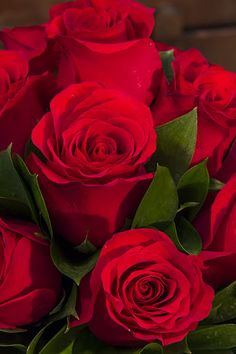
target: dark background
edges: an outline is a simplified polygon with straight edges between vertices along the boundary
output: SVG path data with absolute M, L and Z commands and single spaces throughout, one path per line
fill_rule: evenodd
M 231 70 L 236 71 L 236 0 L 139 0 L 149 5 L 157 8 L 157 27 L 154 34 L 155 38 L 183 48 L 195 47 L 201 50 L 211 62 L 220 64 Z M 27 25 L 39 23 L 47 20 L 47 14 L 49 7 L 58 2 L 57 0 L 0 0 L 0 27 L 22 25 Z

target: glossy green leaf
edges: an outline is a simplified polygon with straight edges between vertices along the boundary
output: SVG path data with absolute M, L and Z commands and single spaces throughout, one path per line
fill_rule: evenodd
M 212 178 L 210 179 L 209 190 L 212 191 L 220 191 L 222 188 L 223 190 L 223 188 L 225 184 L 222 182 L 216 179 Z
M 202 248 L 202 241 L 200 236 L 196 230 L 190 222 L 183 217 L 178 217 L 176 221 L 176 227 L 179 241 L 182 247 L 188 254 L 197 255 L 201 252 Z
M 86 238 L 79 246 L 75 247 L 75 249 L 79 251 L 81 253 L 88 255 L 94 254 L 96 251 L 97 250 L 95 246 L 89 241 L 87 237 Z
M 73 354 L 73 350 L 74 344 L 78 336 L 79 330 L 76 328 L 70 330 L 66 332 L 66 326 L 65 326 L 40 350 L 39 354 L 53 354 L 51 353 L 60 354 Z
M 52 237 L 53 233 L 52 227 L 47 209 L 44 199 L 42 195 L 38 181 L 38 178 L 36 174 L 31 174 L 28 169 L 23 160 L 18 155 L 14 155 L 14 164 L 23 182 L 28 193 L 28 197 L 31 201 L 32 211 L 34 221 L 38 224 L 41 230 L 46 234 Z
M 207 196 L 209 188 L 209 174 L 207 168 L 207 162 L 206 160 L 193 167 L 184 174 L 179 181 L 177 186 L 178 188 L 179 199 L 181 204 L 192 202 L 199 203 L 195 208 L 192 208 L 186 211 L 189 219 L 192 220 L 196 215 L 201 208 Z
M 133 221 L 132 228 L 147 227 L 155 224 L 162 223 L 168 223 L 173 221 L 177 212 L 178 208 L 178 198 L 176 186 L 174 181 L 168 169 L 169 168 L 158 166 L 153 180 L 149 188 L 143 198 L 138 208 L 135 216 Z
M 235 320 L 236 318 L 236 282 L 235 282 L 230 285 L 217 293 L 213 302 L 213 307 L 211 312 L 209 316 L 204 322 L 205 323 L 216 323 L 214 324 L 227 322 L 231 320 Z
M 147 166 L 148 170 L 154 170 L 157 162 L 162 166 L 168 167 L 172 175 L 177 182 L 179 179 L 188 168 L 192 159 L 195 148 L 196 143 L 197 129 L 197 110 L 195 109 L 188 113 L 157 128 L 157 148 L 156 152 L 151 159 Z
M 223 325 L 217 325 L 196 330 L 196 331 L 189 334 L 188 339 L 189 345 L 191 349 L 196 351 L 205 350 L 211 350 L 213 351 L 218 350 L 222 350 L 231 349 L 236 347 L 236 324 L 225 324 Z
M 185 253 L 195 255 L 199 253 L 201 249 L 201 241 L 200 237 L 197 232 L 190 223 L 188 223 L 186 219 L 182 218 L 181 219 L 180 221 L 179 217 L 177 221 L 179 225 L 178 227 L 178 231 L 180 227 L 183 228 L 179 231 L 179 235 L 178 233 L 175 222 L 173 222 L 167 226 L 161 229 L 165 234 L 169 236 L 179 250 Z
M 51 244 L 51 253 L 54 263 L 61 273 L 65 275 L 71 279 L 79 286 L 81 279 L 94 268 L 95 265 L 99 256 L 99 251 L 91 255 L 86 256 L 78 252 L 78 250 L 74 249 L 68 244 L 64 240 L 53 237 Z
M 26 190 L 14 166 L 11 153 L 11 146 L 6 150 L 0 152 L 0 214 L 6 214 L 9 216 L 17 216 L 25 218 L 31 218 L 31 201 L 30 201 Z
M 138 354 L 164 354 L 163 348 L 160 344 L 156 343 L 153 343 L 146 345 L 144 348 L 139 351 L 138 350 Z
M 160 54 L 160 58 L 162 62 L 163 70 L 166 76 L 168 82 L 171 83 L 174 79 L 174 71 L 172 65 L 174 58 L 174 49 L 166 51 L 161 51 Z

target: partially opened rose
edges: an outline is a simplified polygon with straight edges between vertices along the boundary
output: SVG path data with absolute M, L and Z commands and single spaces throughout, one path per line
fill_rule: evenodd
M 6 148 L 11 143 L 13 143 L 13 150 L 22 155 L 24 154 L 25 145 L 30 136 L 33 127 L 42 116 L 44 113 L 54 90 L 54 81 L 50 74 L 28 77 L 28 63 L 25 57 L 20 52 L 7 51 L 1 50 L 0 53 L 0 150 Z
M 13 329 L 33 324 L 49 314 L 49 313 L 58 303 L 62 295 L 61 282 L 61 276 L 55 267 L 50 257 L 50 250 L 48 242 L 39 237 L 37 227 L 31 224 L 25 222 L 12 220 L 8 221 L 4 221 L 0 219 L 0 329 Z
M 173 83 L 168 84 L 166 79 L 163 78 L 162 85 L 153 108 L 154 121 L 157 126 L 161 125 L 190 111 L 196 106 L 198 109 L 198 131 L 196 148 L 192 163 L 195 164 L 206 158 L 209 159 L 208 166 L 211 174 L 213 175 L 220 169 L 223 159 L 236 135 L 236 74 L 225 70 L 221 66 L 210 65 L 202 55 L 196 50 L 187 50 L 189 51 L 176 53 L 176 57 L 173 64 L 175 76 Z
M 40 73 L 47 60 L 50 69 L 53 55 L 55 65 L 59 65 L 59 85 L 65 87 L 72 83 L 94 80 L 100 82 L 110 88 L 120 89 L 149 104 L 153 99 L 159 84 L 159 77 L 161 73 L 161 62 L 154 43 L 150 38 L 154 25 L 154 11 L 137 2 L 130 0 L 79 0 L 56 5 L 50 11 L 50 21 L 43 26 L 2 30 L 1 36 L 6 48 L 11 49 L 23 50 L 31 60 L 31 67 L 34 72 L 38 68 Z
M 195 225 L 202 237 L 204 249 L 207 250 L 202 254 L 206 264 L 206 274 L 209 282 L 216 287 L 225 286 L 236 279 L 236 230 L 235 226 L 236 218 L 236 175 L 234 175 L 220 192 L 213 198 L 206 203 L 195 221 Z
M 212 289 L 202 280 L 201 263 L 197 256 L 189 256 L 180 252 L 164 233 L 150 229 L 137 229 L 117 234 L 105 244 L 94 270 L 82 280 L 79 293 L 78 307 L 80 320 L 72 322 L 72 326 L 87 323 L 90 329 L 98 338 L 112 345 L 125 346 L 140 346 L 148 342 L 159 341 L 164 345 L 178 342 L 187 336 L 189 332 L 195 329 L 200 321 L 207 317 L 210 311 L 214 294 Z
M 126 219 L 132 217 L 144 193 L 150 182 L 152 175 L 146 173 L 144 166 L 156 149 L 156 137 L 151 112 L 144 104 L 118 91 L 110 90 L 103 88 L 98 83 L 88 83 L 73 85 L 63 91 L 54 98 L 51 103 L 51 111 L 45 115 L 34 129 L 32 135 L 33 144 L 38 148 L 47 160 L 43 161 L 35 155 L 31 153 L 28 163 L 32 171 L 38 174 L 41 187 L 44 194 L 53 224 L 56 232 L 76 245 L 81 244 L 87 237 L 95 246 L 100 246 L 116 231 L 120 230 L 126 224 Z

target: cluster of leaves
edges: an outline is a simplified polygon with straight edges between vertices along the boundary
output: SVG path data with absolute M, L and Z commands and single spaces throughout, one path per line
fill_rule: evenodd
M 77 288 L 82 278 L 93 268 L 96 263 L 99 253 L 86 239 L 78 248 L 73 248 L 64 241 L 54 236 L 49 216 L 39 185 L 37 176 L 30 173 L 20 157 L 11 153 L 11 146 L 6 151 L 0 152 L 0 215 L 12 216 L 32 221 L 38 225 L 43 235 L 50 241 L 52 258 L 56 266 L 65 277 L 64 286 L 64 296 L 60 303 L 49 315 L 49 317 L 31 328 L 12 332 L 0 330 L 0 353 L 7 354 L 75 354 L 79 353 L 84 354 L 174 354 L 231 354 L 236 353 L 236 299 L 236 282 L 216 295 L 210 316 L 193 332 L 183 342 L 163 348 L 159 343 L 151 343 L 141 349 L 114 348 L 106 345 L 95 338 L 87 328 L 68 329 L 68 319 L 72 316 L 77 317 L 75 308 Z M 148 164 L 147 169 L 155 174 L 151 184 L 138 208 L 132 223 L 132 228 L 145 227 L 151 227 L 164 231 L 183 253 L 198 255 L 202 247 L 201 238 L 191 223 L 201 208 L 207 196 L 209 190 L 218 190 L 222 188 L 222 184 L 215 180 L 210 180 L 206 160 L 189 169 L 195 148 L 197 132 L 197 109 L 162 126 L 157 129 L 157 152 Z M 161 55 L 165 72 L 169 81 L 173 80 L 171 65 L 173 58 L 173 52 L 169 51 Z

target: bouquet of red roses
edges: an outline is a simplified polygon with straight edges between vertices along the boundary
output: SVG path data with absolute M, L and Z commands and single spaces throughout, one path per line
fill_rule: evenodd
M 236 75 L 208 62 L 196 49 L 182 51 L 151 40 L 154 23 L 154 10 L 131 0 L 77 0 L 54 6 L 50 11 L 50 20 L 42 25 L 1 30 L 0 38 L 6 48 L 0 52 L 0 322 L 0 353 L 55 354 L 116 354 L 174 354 L 225 354 L 236 353 L 236 144 Z

